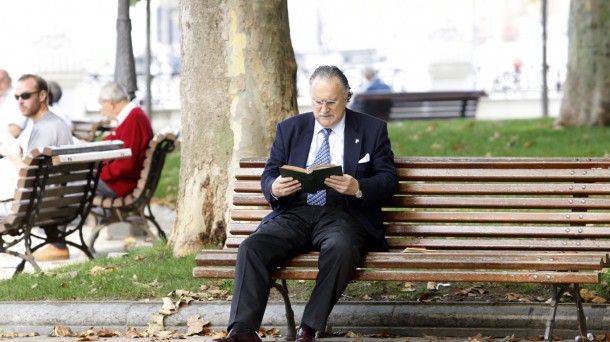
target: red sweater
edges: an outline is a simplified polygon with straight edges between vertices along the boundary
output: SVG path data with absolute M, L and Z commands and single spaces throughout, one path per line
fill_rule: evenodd
M 124 148 L 130 148 L 132 152 L 132 158 L 119 159 L 115 160 L 103 168 L 100 177 L 118 196 L 124 196 L 132 193 L 137 185 L 145 158 L 145 154 L 153 134 L 152 126 L 148 117 L 140 107 L 134 107 L 126 118 L 111 134 L 104 138 L 104 140 L 120 140 L 124 142 Z

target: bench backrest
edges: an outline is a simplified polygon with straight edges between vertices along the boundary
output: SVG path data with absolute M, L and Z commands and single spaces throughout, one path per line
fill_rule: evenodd
M 97 185 L 99 174 L 104 163 L 109 160 L 130 157 L 132 151 L 122 148 L 123 141 L 109 141 L 57 147 L 49 147 L 31 152 L 32 156 L 25 159 L 26 167 L 20 171 L 18 184 L 11 210 L 0 226 L 0 233 L 23 229 L 27 227 L 68 224 L 79 216 L 83 218 L 88 214 Z
M 490 250 L 500 252 L 508 250 L 537 251 L 592 251 L 606 253 L 610 248 L 610 159 L 570 158 L 489 158 L 413 157 L 395 159 L 400 181 L 400 192 L 383 205 L 386 236 L 391 249 L 398 251 L 407 248 L 437 250 Z M 271 210 L 260 190 L 260 176 L 264 168 L 265 158 L 242 160 L 236 173 L 235 191 L 228 229 L 230 236 L 226 242 L 226 248 L 235 248 L 248 235 L 253 232 L 261 219 Z
M 379 117 L 385 120 L 420 119 L 428 118 L 433 119 L 443 118 L 470 117 L 475 117 L 479 99 L 486 94 L 482 91 L 436 91 L 432 92 L 376 93 L 375 92 L 358 94 L 356 96 L 358 100 L 363 103 L 362 111 Z
M 97 137 L 111 130 L 110 124 L 107 120 L 89 121 L 72 120 L 72 134 L 76 137 L 84 141 L 91 142 L 95 141 Z
M 103 198 L 99 196 L 95 199 L 94 204 L 99 205 L 105 208 L 120 207 L 140 207 L 148 204 L 155 192 L 161 177 L 167 154 L 173 151 L 179 144 L 179 132 L 163 132 L 155 135 L 149 144 L 149 148 L 147 149 L 143 167 L 136 187 L 132 193 L 123 197 L 113 198 Z

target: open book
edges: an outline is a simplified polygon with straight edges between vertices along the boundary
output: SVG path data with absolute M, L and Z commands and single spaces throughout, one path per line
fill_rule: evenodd
M 307 193 L 314 193 L 320 190 L 329 189 L 324 183 L 324 180 L 332 175 L 342 176 L 343 175 L 341 166 L 332 164 L 321 164 L 313 167 L 309 170 L 295 166 L 285 165 L 280 168 L 280 173 L 282 177 L 290 177 L 299 180 L 303 191 Z

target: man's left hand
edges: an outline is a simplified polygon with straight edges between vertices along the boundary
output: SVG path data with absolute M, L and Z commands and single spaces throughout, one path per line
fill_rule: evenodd
M 325 179 L 325 184 L 333 189 L 339 193 L 347 195 L 354 196 L 359 189 L 359 182 L 354 178 L 351 175 L 345 174 L 342 176 L 333 175 Z

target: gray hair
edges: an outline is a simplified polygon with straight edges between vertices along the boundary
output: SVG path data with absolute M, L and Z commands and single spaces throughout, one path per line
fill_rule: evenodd
M 341 85 L 343 89 L 343 92 L 347 103 L 351 98 L 353 94 L 350 86 L 346 76 L 338 67 L 334 66 L 323 65 L 318 67 L 312 74 L 309 81 L 310 88 L 316 78 L 320 78 L 329 80 L 335 78 L 339 80 Z
M 109 82 L 101 88 L 99 96 L 100 100 L 105 101 L 109 100 L 115 103 L 121 102 L 124 100 L 128 100 L 127 94 L 122 86 L 117 83 L 113 82 Z

